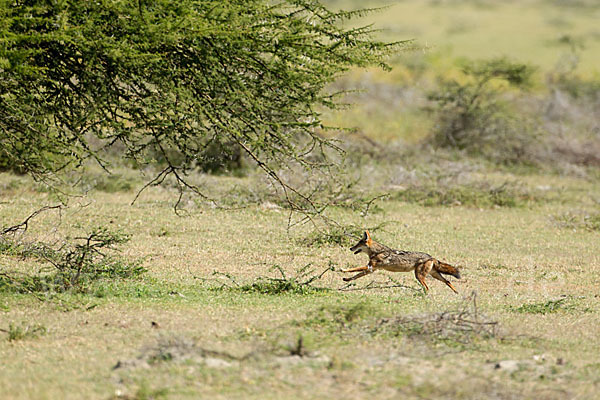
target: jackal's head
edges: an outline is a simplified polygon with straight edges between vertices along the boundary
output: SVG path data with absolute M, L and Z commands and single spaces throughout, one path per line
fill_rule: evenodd
M 369 249 L 371 245 L 372 241 L 371 237 L 368 231 L 365 231 L 363 235 L 363 236 L 358 243 L 350 248 L 350 250 L 354 252 L 354 254 L 358 254 L 362 251 L 368 252 Z

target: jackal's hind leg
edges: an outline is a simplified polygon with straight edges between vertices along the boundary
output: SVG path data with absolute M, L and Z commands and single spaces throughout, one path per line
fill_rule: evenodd
M 457 294 L 459 293 L 457 291 L 450 282 L 441 275 L 438 271 L 434 270 L 433 269 L 430 273 L 430 275 L 434 278 L 443 282 L 448 286 Z
M 369 274 L 373 272 L 370 268 L 369 270 L 368 267 L 364 267 L 364 270 L 361 272 L 351 277 L 343 278 L 343 280 L 347 282 L 357 279 L 361 277 Z
M 432 269 L 433 265 L 433 260 L 429 260 L 420 264 L 415 267 L 415 276 L 416 278 L 423 287 L 426 294 L 428 292 L 429 288 L 425 281 L 427 274 L 429 274 Z

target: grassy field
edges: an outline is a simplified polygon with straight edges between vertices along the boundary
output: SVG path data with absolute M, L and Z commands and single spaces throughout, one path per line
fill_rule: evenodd
M 521 2 L 405 0 L 368 17 L 388 40 L 416 38 L 420 51 L 399 54 L 393 71 L 352 71 L 336 84 L 342 88 L 358 85 L 367 91 L 350 97 L 357 107 L 322 115 L 328 123 L 357 129 L 337 136 L 348 153 L 347 173 L 336 184 L 357 181 L 327 214 L 340 225 L 319 232 L 309 223 L 287 230 L 289 213 L 262 176 L 249 165 L 231 177 L 194 173 L 189 179 L 222 199 L 222 208 L 186 193 L 181 216 L 173 211 L 179 194 L 173 184 L 150 188 L 131 205 L 145 179 L 116 160 L 115 175 L 105 175 L 92 166 L 78 181 L 66 208 L 43 212 L 29 222 L 27 233 L 0 235 L 0 399 L 6 399 L 315 398 L 595 399 L 600 391 L 600 253 L 600 167 L 597 112 L 600 51 L 599 9 L 593 1 L 564 2 L 535 0 Z M 490 84 L 493 100 L 508 106 L 490 110 L 509 114 L 506 120 L 524 131 L 533 126 L 531 143 L 518 161 L 486 158 L 486 153 L 437 147 L 429 140 L 440 118 L 426 95 L 445 79 L 467 80 L 460 72 L 458 58 L 482 59 L 504 55 L 537 66 L 532 89 L 492 91 L 504 83 Z M 425 252 L 461 268 L 462 280 L 451 279 L 459 295 L 429 277 L 430 292 L 425 295 L 412 273 L 378 272 L 347 285 L 340 270 L 366 264 L 366 256 L 348 251 L 362 230 L 369 228 L 374 239 L 395 248 Z M 112 270 L 71 286 L 53 277 L 58 271 L 48 260 L 69 250 L 68 243 L 80 242 L 95 226 L 132 235 L 105 267 Z M 0 172 L 0 229 L 16 224 L 43 206 L 59 204 L 62 197 L 26 177 Z M 575 54 L 579 59 L 576 72 L 557 85 L 556 64 Z M 331 7 L 359 7 L 381 2 L 327 1 Z M 291 183 L 316 182 L 320 177 L 299 174 Z M 137 266 L 146 270 L 128 275 L 127 269 Z M 350 204 L 363 198 L 357 209 Z
M 123 256 L 144 258 L 148 273 L 134 280 L 104 279 L 93 284 L 87 294 L 63 293 L 44 300 L 25 294 L 0 293 L 0 329 L 29 331 L 11 340 L 7 331 L 0 338 L 2 398 L 252 398 L 395 397 L 402 395 L 414 398 L 593 398 L 600 383 L 600 369 L 595 350 L 600 344 L 597 327 L 600 322 L 598 232 L 581 226 L 560 224 L 565 213 L 589 208 L 600 195 L 597 182 L 550 177 L 547 192 L 557 191 L 578 200 L 549 200 L 526 206 L 482 209 L 468 206 L 428 207 L 401 201 L 383 201 L 377 213 L 364 217 L 340 209 L 334 212 L 339 221 L 367 226 L 389 223 L 373 236 L 393 247 L 425 251 L 462 267 L 463 279 L 454 283 L 461 295 L 456 295 L 438 282 L 430 282 L 431 292 L 424 296 L 412 274 L 377 273 L 346 289 L 362 289 L 370 282 L 395 288 L 346 290 L 339 269 L 364 264 L 365 258 L 339 245 L 309 246 L 304 239 L 311 231 L 306 227 L 286 233 L 286 213 L 280 209 L 258 205 L 234 212 L 189 205 L 187 217 L 175 217 L 172 207 L 173 193 L 159 188 L 147 193 L 132 207 L 133 192 L 91 192 L 83 209 L 73 204 L 64 213 L 56 231 L 58 216 L 50 212 L 40 215 L 27 236 L 50 241 L 54 236 L 77 235 L 87 226 L 106 225 L 133 234 Z M 32 211 L 51 201 L 47 193 L 36 191 L 21 179 L 3 174 L 0 216 L 3 221 L 22 220 Z M 282 277 L 274 265 L 284 270 L 288 282 L 301 282 L 297 271 L 308 265 L 317 273 L 334 268 L 308 285 L 279 290 L 267 279 Z M 2 270 L 26 270 L 40 267 L 7 255 L 0 257 Z M 463 322 L 459 319 L 498 323 L 494 326 Z M 473 292 L 476 296 L 477 315 L 473 307 Z

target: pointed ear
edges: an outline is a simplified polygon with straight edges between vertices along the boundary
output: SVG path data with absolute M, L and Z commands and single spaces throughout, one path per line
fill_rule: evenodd
M 364 234 L 365 239 L 371 239 L 371 238 L 370 234 L 368 230 L 366 230 Z

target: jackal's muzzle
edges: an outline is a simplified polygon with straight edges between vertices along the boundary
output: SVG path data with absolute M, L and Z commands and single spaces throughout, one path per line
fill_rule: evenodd
M 359 253 L 363 250 L 364 244 L 362 240 L 360 242 L 350 248 L 350 250 L 354 252 L 354 254 L 358 254 Z
M 357 254 L 364 250 L 362 249 L 368 248 L 368 244 L 367 241 L 369 240 L 369 236 L 367 231 L 366 230 L 361 239 L 358 243 L 349 249 L 355 253 L 353 254 Z

